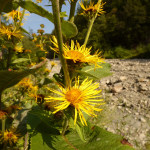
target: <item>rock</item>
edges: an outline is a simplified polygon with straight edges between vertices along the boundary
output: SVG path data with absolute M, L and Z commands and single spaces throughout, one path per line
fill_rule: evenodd
M 141 118 L 138 120 L 144 123 L 147 121 L 143 118 Z
M 119 82 L 120 80 L 121 82 L 126 80 L 128 78 L 125 76 L 120 76 L 119 78 Z
M 116 86 L 112 87 L 111 91 L 114 93 L 119 93 L 122 89 L 124 87 L 120 86 Z
M 136 80 L 139 82 L 148 82 L 149 80 L 144 78 L 140 78 Z
M 149 89 L 146 87 L 146 84 L 141 84 L 140 83 L 139 88 L 141 91 L 145 91 Z

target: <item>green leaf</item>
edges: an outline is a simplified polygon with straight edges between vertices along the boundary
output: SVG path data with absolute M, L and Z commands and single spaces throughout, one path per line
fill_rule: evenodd
M 21 63 L 19 62 L 29 61 L 31 59 L 23 58 L 17 58 L 19 59 L 15 59 L 15 60 L 11 62 L 14 63 Z
M 21 27 L 19 27 L 20 30 L 25 33 L 29 35 L 31 34 L 23 28 Z
M 45 59 L 46 55 L 45 51 L 37 51 L 36 54 L 36 56 L 40 58 L 40 57 L 44 57 Z
M 60 17 L 68 17 L 67 13 L 66 15 L 66 10 L 65 12 L 60 12 Z
M 72 109 L 67 109 L 69 110 L 65 111 L 64 112 L 68 120 L 71 127 L 71 128 L 75 128 L 81 140 L 84 142 L 86 141 L 84 137 L 82 125 L 80 122 L 80 121 L 77 120 L 76 124 L 74 126 L 74 117 L 73 119 L 74 115 L 74 110 Z
M 95 70 L 95 65 L 87 66 L 81 69 L 82 70 L 78 70 L 75 72 L 78 72 L 81 77 L 80 79 L 83 78 L 84 80 L 86 76 L 87 77 L 88 75 L 89 79 L 93 79 L 95 80 L 100 79 L 111 75 L 114 73 L 110 73 L 110 67 L 111 67 L 109 63 L 102 63 L 104 64 L 98 64 L 103 67 L 101 68 L 96 68 Z
M 25 77 L 36 72 L 38 69 L 30 69 L 23 71 L 19 72 L 7 71 L 0 71 L 0 78 L 1 76 L 0 81 L 0 93 L 7 88 L 8 88 L 15 85 L 16 84 Z
M 94 126 L 89 123 L 88 122 L 88 126 L 84 126 L 84 132 L 87 142 L 82 142 L 79 137 L 77 132 L 75 130 L 71 130 L 66 136 L 65 134 L 66 140 L 61 136 L 60 135 L 56 136 L 48 134 L 40 133 L 36 134 L 35 136 L 31 137 L 31 150 L 41 149 L 48 150 L 68 150 L 72 149 L 85 150 L 133 150 L 135 149 L 127 145 L 123 145 L 121 142 L 122 138 L 123 139 L 120 135 L 114 134 L 101 128 L 97 126 Z M 68 144 L 69 141 L 70 144 Z
M 0 12 L 4 12 L 7 13 L 13 11 L 11 10 L 16 10 L 18 7 L 18 5 L 14 5 L 14 1 L 19 1 L 17 0 L 0 0 Z
M 50 113 L 52 112 L 37 110 L 33 110 L 35 111 L 30 111 L 29 113 L 37 117 L 47 125 L 49 126 L 49 130 L 51 130 L 51 134 L 57 135 L 61 134 L 59 132 L 59 130 L 57 130 L 54 126 L 54 122 L 55 120 L 52 114 Z
M 61 27 L 63 36 L 67 39 L 71 38 L 77 35 L 78 31 L 76 25 L 75 24 L 68 21 L 64 21 L 64 19 L 61 23 Z
M 7 0 L 9 1 L 4 0 L 0 0 L 0 12 L 4 12 L 7 13 L 11 11 L 12 11 L 12 6 L 13 8 L 12 1 L 14 0 Z
M 41 16 L 46 18 L 52 22 L 53 22 L 53 14 L 48 12 L 47 10 L 35 3 L 31 1 L 20 1 L 18 2 L 14 2 L 23 8 L 27 10 L 31 13 L 34 13 Z
M 46 85 L 50 83 L 54 83 L 52 79 L 46 78 L 42 78 L 42 79 L 39 84 L 38 86 L 41 87 L 44 85 Z
M 46 18 L 53 23 L 54 23 L 53 16 L 53 14 L 49 12 L 37 4 L 31 1 L 21 1 L 17 2 L 13 2 L 19 5 L 23 8 L 27 10 L 31 13 L 34 13 L 41 16 Z M 62 32 L 63 35 L 66 39 L 71 38 L 77 35 L 78 31 L 76 26 L 75 24 L 68 21 L 64 21 L 64 19 L 61 24 Z M 62 17 L 66 16 L 65 13 L 66 12 L 62 12 L 61 14 L 60 12 L 60 17 Z
M 41 123 L 41 119 L 37 116 L 29 112 L 27 118 L 28 116 L 27 121 L 27 129 L 30 134 L 32 134 L 38 124 Z
M 4 45 L 8 48 L 14 48 L 14 46 L 12 42 L 6 41 L 2 44 Z

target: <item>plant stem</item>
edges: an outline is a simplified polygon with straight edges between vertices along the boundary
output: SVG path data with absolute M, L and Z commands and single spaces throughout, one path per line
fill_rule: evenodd
M 61 135 L 64 136 L 68 125 L 68 120 L 69 119 L 65 118 L 65 122 L 63 128 Z
M 56 35 L 58 42 L 59 49 L 60 59 L 64 73 L 65 78 L 66 82 L 66 86 L 69 87 L 70 87 L 71 84 L 70 79 L 68 68 L 66 60 L 63 56 L 64 53 L 63 48 L 63 42 L 62 38 L 61 25 L 60 19 L 59 4 L 59 0 L 52 0 L 52 5 L 53 13 L 55 28 Z
M 11 59 L 11 50 L 12 49 L 8 48 L 8 52 L 7 63 L 7 69 L 8 71 L 9 67 Z
M 0 92 L 0 111 L 1 109 L 1 104 L 2 92 Z
M 99 3 L 99 7 L 98 6 L 97 12 L 94 16 L 90 21 L 90 22 L 87 33 L 85 38 L 84 45 L 86 46 L 90 35 L 93 24 L 97 16 L 98 12 L 99 9 L 101 5 L 101 1 L 103 0 L 99 0 L 98 3 Z
M 4 138 L 5 126 L 6 118 L 5 118 L 3 119 L 2 120 L 2 134 Z
M 69 17 L 69 21 L 73 23 L 74 21 L 74 16 L 75 12 L 76 4 L 78 0 L 73 0 L 75 1 L 71 1 L 70 13 Z

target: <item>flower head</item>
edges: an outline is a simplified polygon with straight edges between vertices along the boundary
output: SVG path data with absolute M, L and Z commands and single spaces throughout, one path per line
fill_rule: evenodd
M 10 130 L 9 128 L 9 132 L 7 129 L 4 133 L 4 137 L 1 138 L 3 141 L 6 147 L 7 143 L 9 143 L 11 147 L 12 145 L 12 143 L 16 143 L 18 139 L 18 137 L 21 135 L 17 133 L 16 130 L 17 129 L 12 128 Z M 2 134 L 1 133 L 1 135 L 2 135 Z
M 45 72 L 50 73 L 52 71 L 46 68 L 45 71 Z
M 76 46 L 73 40 L 71 40 L 71 47 L 66 44 L 63 44 L 64 53 L 64 57 L 68 60 L 72 60 L 75 63 L 85 63 L 94 64 L 96 68 L 97 67 L 101 67 L 97 64 L 100 63 L 105 63 L 103 58 L 101 58 L 101 52 L 97 52 L 93 55 L 89 54 L 91 53 L 91 48 L 93 47 L 87 48 L 83 45 L 81 47 L 80 45 L 77 41 L 76 44 Z M 53 41 L 51 40 L 52 44 L 53 43 L 56 48 L 52 48 L 51 46 L 51 49 L 58 53 L 59 53 L 59 49 L 57 40 L 55 36 L 52 36 L 53 40 Z
M 75 84 L 73 87 L 69 88 L 64 88 L 60 85 L 58 84 L 61 91 L 60 92 L 50 88 L 47 88 L 51 91 L 61 96 L 59 97 L 53 97 L 45 98 L 46 100 L 50 102 L 54 102 L 57 101 L 56 105 L 54 105 L 54 107 L 55 111 L 53 112 L 54 114 L 58 112 L 59 111 L 63 110 L 70 106 L 73 106 L 75 110 L 74 124 L 76 123 L 77 119 L 78 114 L 80 119 L 82 124 L 86 124 L 86 121 L 82 113 L 82 111 L 83 111 L 90 116 L 92 116 L 96 117 L 96 115 L 94 111 L 100 111 L 103 109 L 99 109 L 98 106 L 104 104 L 102 103 L 97 103 L 103 100 L 101 99 L 96 99 L 102 96 L 97 95 L 102 91 L 96 89 L 99 87 L 99 83 L 96 83 L 92 84 L 92 80 L 88 81 L 88 78 L 87 78 L 83 81 L 81 85 L 79 85 L 79 77 L 78 80 L 75 80 Z M 77 111 L 78 113 L 77 115 Z
M 14 51 L 19 52 L 23 52 L 23 47 L 21 43 L 17 43 L 15 46 Z
M 18 10 L 13 10 L 10 12 L 3 15 L 7 17 L 7 21 L 8 19 L 13 20 L 20 20 L 22 15 L 22 11 L 20 11 L 20 7 L 19 6 Z M 25 16 L 29 16 L 29 14 L 24 14 Z M 26 21 L 26 20 L 24 17 L 23 19 Z
M 57 66 L 57 65 L 58 64 L 53 61 L 50 62 L 52 67 Z
M 2 119 L 3 120 L 8 114 L 6 111 L 0 110 L 0 119 Z
M 36 0 L 37 3 L 42 3 L 42 0 Z
M 100 4 L 98 1 L 98 3 L 94 5 L 94 4 L 95 3 L 90 1 L 90 5 L 87 7 L 88 6 L 85 7 L 82 1 L 78 3 L 80 4 L 80 6 L 84 9 L 83 13 L 79 14 L 81 15 L 85 15 L 83 16 L 91 18 L 92 17 L 97 13 L 98 16 L 101 16 L 99 15 L 106 12 L 104 11 L 103 10 L 103 5 L 106 3 Z
M 19 30 L 14 29 L 13 31 L 11 27 L 2 26 L 0 29 L 0 35 L 4 36 L 8 36 L 8 40 L 12 38 L 12 36 L 13 36 L 19 39 L 22 39 L 24 36 L 23 37 Z
M 38 90 L 38 86 L 33 86 L 33 85 L 32 81 L 28 78 L 24 78 L 14 87 L 17 87 L 21 90 L 25 92 L 30 92 L 28 91 L 33 92 L 34 90 L 34 92 Z
M 26 53 L 31 53 L 33 51 L 29 50 L 25 50 Z

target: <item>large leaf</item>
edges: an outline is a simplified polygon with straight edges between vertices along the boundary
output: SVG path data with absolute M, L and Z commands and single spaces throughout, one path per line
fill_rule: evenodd
M 37 116 L 39 121 L 39 119 L 43 122 L 48 126 L 49 126 L 49 130 L 51 130 L 51 133 L 57 135 L 61 134 L 58 132 L 60 131 L 55 128 L 54 127 L 54 118 L 52 114 L 51 113 L 51 112 L 46 111 L 34 110 L 32 111 L 31 111 L 28 113 L 34 115 L 37 119 Z M 28 127 L 30 125 L 32 130 L 33 129 L 36 127 L 35 125 L 31 123 L 31 124 L 28 124 Z M 37 122 L 36 125 L 38 124 Z
M 7 13 L 11 11 L 12 11 L 12 5 L 13 7 L 12 2 L 14 0 L 0 0 L 0 12 L 4 12 Z
M 16 84 L 25 77 L 36 72 L 38 69 L 30 69 L 23 71 L 19 72 L 7 71 L 0 71 L 0 93 L 7 88 L 8 88 L 15 85 Z
M 53 14 L 49 12 L 37 4 L 31 1 L 20 1 L 18 2 L 14 2 L 19 5 L 23 8 L 27 10 L 31 13 L 34 13 L 41 16 L 46 18 L 53 23 L 54 23 L 53 16 Z M 63 35 L 66 39 L 74 37 L 77 34 L 78 30 L 77 32 L 77 27 L 73 23 L 66 21 L 63 20 L 61 24 L 62 32 Z M 60 16 L 60 17 L 64 17 L 65 13 L 64 12 L 62 13 L 61 11 Z
M 18 5 L 14 5 L 13 2 L 14 0 L 4 0 L 0 0 L 0 12 L 3 12 L 7 13 L 13 10 L 18 8 Z M 19 1 L 17 0 L 15 0 L 15 1 Z
M 120 142 L 124 139 L 119 135 L 117 135 L 107 131 L 97 126 L 93 126 L 89 123 L 88 122 L 88 126 L 84 126 L 85 135 L 87 142 L 82 142 L 80 139 L 80 138 L 75 130 L 71 130 L 65 137 L 67 138 L 65 139 L 61 136 L 60 135 L 56 136 L 49 134 L 39 133 L 32 137 L 31 138 L 31 150 L 41 149 L 48 150 L 68 150 L 72 149 L 83 150 L 133 150 L 135 149 L 127 145 L 124 145 Z
M 95 80 L 100 79 L 111 75 L 114 74 L 110 72 L 110 67 L 111 67 L 109 63 L 104 63 L 99 65 L 103 67 L 101 68 L 96 68 L 96 70 L 94 65 L 88 66 L 85 67 L 80 70 L 75 71 L 79 73 L 79 77 L 80 75 L 83 79 L 88 76 L 90 78 L 88 79 L 93 79 Z
M 20 63 L 25 61 L 29 61 L 31 59 L 25 58 L 20 58 L 13 60 L 12 63 Z

